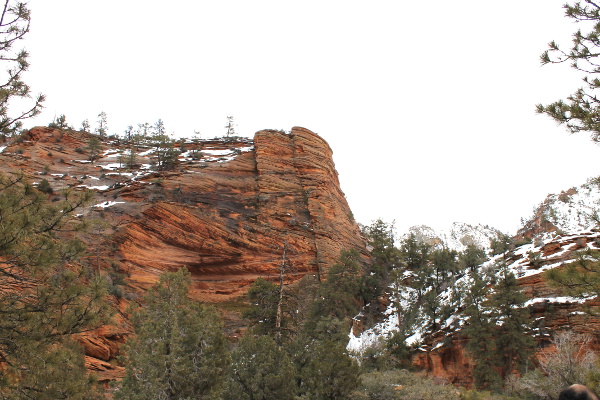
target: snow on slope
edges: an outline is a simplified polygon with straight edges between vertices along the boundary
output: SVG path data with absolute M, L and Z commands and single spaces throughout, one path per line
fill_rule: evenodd
M 588 247 L 595 249 L 600 249 L 600 232 L 594 230 L 575 232 L 569 235 L 555 236 L 540 240 L 535 244 L 526 244 L 510 252 L 506 256 L 508 269 L 520 279 L 540 274 L 546 271 L 576 261 L 568 256 L 573 252 L 573 244 L 584 239 Z M 401 290 L 390 290 L 398 293 L 399 298 L 397 302 L 393 295 L 390 304 L 385 312 L 383 321 L 355 336 L 351 329 L 347 350 L 358 354 L 388 338 L 399 329 L 398 321 L 403 317 L 398 315 L 398 309 L 406 311 L 414 300 L 414 290 L 407 287 L 401 287 Z M 471 286 L 472 280 L 470 274 L 465 274 L 439 296 L 443 304 L 451 305 L 455 310 L 459 310 L 465 304 L 457 304 L 452 292 L 457 288 L 465 288 Z M 423 338 L 429 333 L 428 324 L 424 318 L 418 319 L 412 329 L 411 336 L 406 338 L 406 343 L 411 346 L 418 346 Z M 538 297 L 529 299 L 527 305 L 539 302 L 562 303 L 583 303 L 581 299 L 558 295 L 554 296 Z M 455 330 L 464 323 L 465 318 L 460 312 L 456 311 L 445 321 L 437 321 L 442 330 L 451 326 Z M 500 254 L 487 261 L 479 267 L 479 271 L 496 271 L 500 261 L 505 259 L 505 254 Z M 558 247 L 560 250 L 544 256 L 544 248 Z M 532 262 L 532 257 L 536 257 L 536 263 Z
M 410 227 L 407 234 L 401 236 L 401 240 L 411 234 L 415 235 L 418 240 L 436 247 L 444 246 L 452 250 L 463 251 L 471 244 L 487 251 L 491 249 L 491 240 L 496 238 L 502 233 L 498 230 L 486 225 L 471 225 L 466 223 L 456 222 L 448 229 L 437 232 L 432 228 L 424 225 Z
M 535 236 L 543 233 L 545 224 L 550 223 L 560 231 L 568 233 L 586 230 L 597 225 L 600 218 L 600 178 L 595 178 L 589 180 L 586 184 L 572 188 L 565 192 L 548 195 L 544 201 L 534 209 L 534 214 L 524 222 L 523 227 L 519 230 L 518 234 L 525 234 L 532 231 Z

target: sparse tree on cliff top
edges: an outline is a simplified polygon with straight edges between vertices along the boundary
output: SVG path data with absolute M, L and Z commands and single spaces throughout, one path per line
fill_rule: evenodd
M 580 29 L 572 35 L 572 45 L 570 49 L 566 50 L 554 41 L 549 43 L 549 49 L 542 54 L 541 58 L 542 64 L 570 63 L 571 67 L 584 74 L 584 85 L 565 100 L 560 100 L 547 105 L 537 104 L 537 112 L 549 115 L 559 123 L 564 124 L 571 133 L 583 131 L 589 132 L 594 142 L 600 142 L 600 100 L 597 95 L 600 88 L 600 61 L 598 57 L 600 53 L 600 3 L 590 0 L 584 0 L 564 5 L 566 16 L 576 22 L 587 23 L 591 25 L 588 31 L 584 32 Z
M 102 137 L 106 136 L 108 132 L 107 115 L 103 110 L 98 116 L 98 126 L 96 129 L 96 133 Z
M 228 116 L 227 119 L 227 125 L 225 126 L 226 130 L 226 137 L 230 137 L 235 136 L 234 119 L 234 117 L 232 116 Z
M 115 394 L 115 399 L 132 400 L 161 399 L 169 400 L 182 399 L 220 399 L 227 372 L 228 363 L 225 340 L 217 311 L 213 308 L 204 306 L 189 299 L 190 274 L 187 270 L 181 269 L 176 273 L 164 273 L 157 284 L 147 292 L 145 306 L 134 312 L 131 318 L 135 336 L 127 341 L 125 348 L 126 375 L 119 390 Z
M 7 66 L 6 73 L 0 83 L 0 135 L 4 138 L 15 133 L 22 125 L 22 120 L 39 115 L 45 97 L 40 94 L 33 100 L 33 104 L 21 110 L 9 110 L 9 104 L 14 99 L 31 97 L 30 88 L 22 79 L 22 75 L 29 67 L 27 51 L 14 49 L 18 42 L 29 32 L 30 22 L 30 12 L 25 2 L 5 0 L 0 18 L 0 60 L 5 62 Z

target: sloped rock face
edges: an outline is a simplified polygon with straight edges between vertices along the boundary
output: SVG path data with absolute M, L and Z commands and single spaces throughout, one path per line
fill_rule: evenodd
M 366 250 L 356 223 L 349 217 L 351 213 L 340 187 L 329 146 L 317 135 L 303 128 L 294 128 L 290 134 L 273 131 L 261 131 L 256 134 L 253 151 L 241 155 L 227 163 L 208 166 L 197 173 L 174 174 L 161 184 L 163 192 L 167 193 L 167 201 L 160 201 L 144 209 L 139 220 L 128 223 L 120 235 L 120 248 L 125 266 L 129 271 L 132 284 L 142 286 L 154 282 L 162 271 L 188 267 L 192 273 L 194 297 L 204 301 L 217 302 L 243 294 L 249 285 L 259 276 L 275 278 L 278 274 L 285 245 L 287 261 L 292 267 L 291 281 L 309 273 L 322 275 L 335 260 L 342 249 L 357 248 L 366 255 Z M 127 192 L 123 199 L 143 198 L 139 191 Z M 175 201 L 177 195 L 185 201 Z
M 0 171 L 21 169 L 35 184 L 46 178 L 57 194 L 62 189 L 80 190 L 87 188 L 95 191 L 92 204 L 79 212 L 85 216 L 100 221 L 86 236 L 90 251 L 88 262 L 93 267 L 123 274 L 127 296 L 116 299 L 118 312 L 111 325 L 81 336 L 79 340 L 86 352 L 86 365 L 105 381 L 121 376 L 123 371 L 111 363 L 131 329 L 126 318 L 127 299 L 137 299 L 164 272 L 186 267 L 192 274 L 191 296 L 200 301 L 214 303 L 236 301 L 258 277 L 277 279 L 285 246 L 286 263 L 290 268 L 286 278 L 289 284 L 309 273 L 323 278 L 343 249 L 356 249 L 367 259 L 366 245 L 339 185 L 330 147 L 320 136 L 306 129 L 295 127 L 290 133 L 268 130 L 257 132 L 253 140 L 241 139 L 208 140 L 188 142 L 175 170 L 156 172 L 152 164 L 152 149 L 137 148 L 137 167 L 125 169 L 119 161 L 119 154 L 124 152 L 127 144 L 106 139 L 101 142 L 100 158 L 92 163 L 87 150 L 90 134 L 46 128 L 33 128 L 20 142 L 9 144 L 0 154 Z M 244 324 L 235 313 L 223 311 L 230 320 L 231 335 Z

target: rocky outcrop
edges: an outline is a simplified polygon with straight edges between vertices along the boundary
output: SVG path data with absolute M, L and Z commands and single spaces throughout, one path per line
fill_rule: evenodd
M 62 189 L 81 190 L 88 188 L 94 192 L 93 203 L 79 211 L 83 216 L 100 221 L 85 235 L 90 249 L 88 262 L 91 266 L 108 271 L 119 294 L 118 316 L 110 325 L 79 337 L 86 352 L 88 367 L 98 373 L 103 380 L 110 380 L 123 372 L 111 363 L 130 330 L 125 314 L 128 302 L 139 298 L 148 287 L 157 281 L 161 272 L 187 268 L 192 274 L 191 296 L 200 301 L 214 303 L 237 302 L 256 278 L 278 279 L 284 246 L 289 270 L 285 281 L 292 283 L 308 273 L 323 278 L 343 249 L 355 248 L 367 259 L 366 246 L 339 184 L 331 149 L 321 137 L 307 129 L 295 127 L 288 133 L 271 130 L 258 131 L 253 140 L 238 138 L 190 141 L 177 144 L 182 151 L 177 167 L 170 171 L 155 171 L 151 147 L 136 148 L 136 167 L 124 168 L 121 156 L 130 145 L 115 139 L 102 139 L 99 159 L 90 162 L 88 146 L 90 134 L 46 128 L 35 128 L 3 150 L 0 156 L 0 170 L 22 169 L 35 184 L 46 178 L 57 193 Z M 238 335 L 243 326 L 238 312 L 222 311 L 230 322 L 227 326 L 230 335 Z
M 226 163 L 208 165 L 199 171 L 188 170 L 170 175 L 159 185 L 165 199 L 144 207 L 139 219 L 130 222 L 120 230 L 119 244 L 124 266 L 127 270 L 131 284 L 141 287 L 153 282 L 161 271 L 188 267 L 192 273 L 194 297 L 204 301 L 217 302 L 241 295 L 258 276 L 275 278 L 278 274 L 284 246 L 292 272 L 287 278 L 294 281 L 308 272 L 322 276 L 344 248 L 358 248 L 366 257 L 366 250 L 356 223 L 350 218 L 351 212 L 340 188 L 330 148 L 322 138 L 304 128 L 294 128 L 290 134 L 273 131 L 263 131 L 256 133 L 253 149 Z M 138 190 L 130 189 L 120 197 L 129 201 L 146 196 Z
M 549 194 L 545 200 L 534 209 L 533 215 L 524 221 L 516 236 L 516 239 L 546 237 L 550 232 L 567 233 L 572 233 L 589 229 L 597 224 L 600 210 L 600 181 L 595 178 L 580 186 L 571 188 L 558 194 Z

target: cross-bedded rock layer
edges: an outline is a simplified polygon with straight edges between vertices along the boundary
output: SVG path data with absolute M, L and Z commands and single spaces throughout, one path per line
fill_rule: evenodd
M 295 127 L 288 133 L 266 129 L 255 134 L 254 140 L 235 138 L 193 141 L 178 145 L 182 153 L 175 171 L 154 171 L 152 147 L 136 148 L 136 167 L 125 169 L 122 156 L 133 146 L 123 141 L 106 139 L 101 141 L 98 159 L 90 163 L 88 146 L 90 134 L 46 128 L 34 128 L 17 142 L 8 145 L 0 154 L 0 170 L 21 169 L 36 183 L 46 178 L 54 190 L 90 188 L 94 191 L 93 204 L 80 211 L 83 216 L 102 221 L 85 234 L 90 249 L 88 263 L 94 267 L 124 274 L 127 296 L 115 298 L 118 314 L 110 325 L 81 336 L 80 341 L 86 350 L 88 367 L 105 380 L 115 379 L 123 371 L 109 362 L 116 356 L 119 347 L 131 330 L 126 318 L 127 298 L 139 296 L 164 272 L 186 267 L 192 274 L 192 297 L 204 302 L 216 303 L 229 301 L 240 297 L 258 277 L 278 279 L 284 246 L 288 268 L 287 282 L 293 282 L 308 273 L 323 277 L 339 255 L 340 250 L 354 248 L 367 257 L 365 244 L 340 186 L 329 146 L 320 136 L 306 129 Z

